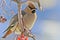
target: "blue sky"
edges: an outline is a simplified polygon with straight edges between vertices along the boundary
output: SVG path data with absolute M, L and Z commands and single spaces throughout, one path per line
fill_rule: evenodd
M 36 10 L 36 13 L 37 13 L 37 21 L 35 23 L 34 27 L 32 28 L 32 33 L 36 35 L 37 40 L 41 39 L 41 40 L 60 40 L 59 36 L 60 37 L 60 32 L 59 32 L 60 30 L 59 30 L 60 27 L 59 26 L 60 26 L 60 0 L 56 0 L 56 4 L 54 3 L 54 1 L 52 2 L 52 4 L 51 3 L 50 4 L 47 2 L 47 4 L 44 3 L 41 3 L 42 6 L 43 7 L 43 11 L 40 10 Z M 7 21 L 5 23 L 0 23 L 0 39 L 5 33 L 2 32 L 7 29 L 8 27 L 10 19 L 12 18 L 12 16 L 14 16 L 17 13 L 18 9 L 17 9 L 17 4 L 14 2 L 11 3 L 11 5 L 10 5 L 10 1 L 6 0 L 7 3 L 7 6 L 4 7 L 5 10 L 7 11 L 7 14 L 3 13 L 2 9 L 0 8 L 0 15 L 2 15 L 5 16 L 7 18 Z M 7 40 L 15 36 L 13 32 L 10 36 L 5 39 Z M 10 10 L 14 10 L 15 14 L 12 15 Z M 23 5 L 22 9 L 24 9 L 26 7 L 26 4 Z M 9 9 L 8 6 L 12 7 Z M 1 0 L 0 0 L 0 3 L 1 3 Z M 53 4 L 54 6 L 51 5 Z M 45 2 L 49 0 L 47 0 Z M 8 16 L 7 14 L 9 14 Z M 14 36 L 11 35 L 14 35 Z M 42 0 L 41 1 L 42 2 Z M 44 1 L 44 0 L 43 0 Z M 48 4 L 49 4 L 49 5 Z M 4 15 L 3 14 L 4 14 Z M 53 35 L 54 34 L 54 35 Z

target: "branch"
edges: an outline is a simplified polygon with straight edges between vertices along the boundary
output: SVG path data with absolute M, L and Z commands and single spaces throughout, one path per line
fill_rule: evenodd
M 22 33 L 24 29 L 23 28 L 22 18 L 21 7 L 21 2 L 19 2 L 18 5 L 18 18 L 19 26 L 21 27 L 21 31 Z

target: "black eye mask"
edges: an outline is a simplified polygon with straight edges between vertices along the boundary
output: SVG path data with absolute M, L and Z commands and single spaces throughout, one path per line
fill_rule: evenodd
M 37 9 L 36 8 L 32 8 L 29 6 L 28 6 L 31 10 L 33 9 Z

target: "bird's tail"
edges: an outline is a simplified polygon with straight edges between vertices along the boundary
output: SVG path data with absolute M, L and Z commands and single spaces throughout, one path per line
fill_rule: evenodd
M 6 32 L 6 34 L 1 38 L 6 38 L 8 35 L 12 33 L 12 31 L 10 30 Z

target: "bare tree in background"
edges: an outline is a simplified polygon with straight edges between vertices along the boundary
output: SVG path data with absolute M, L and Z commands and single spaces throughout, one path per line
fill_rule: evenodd
M 0 17 L 0 22 L 4 23 L 5 22 L 8 20 L 3 16 L 6 15 L 9 17 L 10 15 L 6 9 L 4 8 L 7 6 L 7 9 L 11 9 L 11 7 L 10 6 L 12 5 L 8 6 L 6 2 L 6 0 L 1 0 L 0 3 L 0 10 L 2 10 L 2 13 L 0 13 L 1 14 Z M 10 13 L 13 14 L 15 13 L 14 10 L 10 10 Z M 10 1 L 12 0 L 8 0 Z M 11 4 L 11 3 L 10 2 L 10 4 Z

